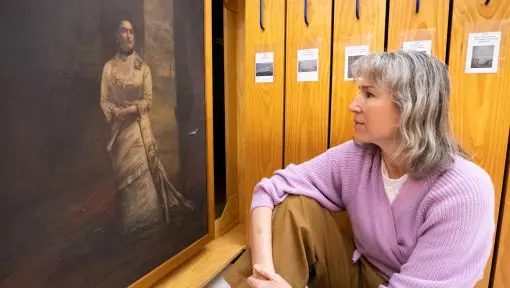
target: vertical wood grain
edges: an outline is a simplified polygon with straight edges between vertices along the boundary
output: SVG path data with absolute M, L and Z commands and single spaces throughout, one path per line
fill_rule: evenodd
M 509 271 L 510 263 L 510 180 L 510 166 L 508 166 L 506 172 L 505 172 L 507 180 L 506 189 L 506 195 L 505 199 L 502 199 L 501 205 L 501 209 L 504 209 L 503 215 L 500 220 L 501 222 L 501 232 L 498 245 L 498 255 L 496 263 L 496 267 L 494 267 L 494 288 L 506 288 L 510 287 L 510 275 Z M 510 161 L 510 160 L 507 155 L 507 161 Z
M 446 53 L 447 34 L 448 24 L 449 0 L 422 0 L 420 3 L 420 10 L 416 14 L 416 1 L 402 0 L 391 0 L 390 3 L 388 42 L 388 51 L 393 51 L 401 48 L 403 40 L 432 40 L 432 54 L 444 61 Z M 425 30 L 431 31 L 429 34 Z
M 309 27 L 304 22 L 304 0 L 287 0 L 286 68 L 285 117 L 285 141 L 284 160 L 285 164 L 303 162 L 313 157 L 327 149 L 329 112 L 330 57 L 331 53 L 331 36 L 332 0 L 308 0 L 308 11 Z M 297 82 L 297 50 L 309 48 L 319 48 L 319 82 Z
M 240 207 L 241 211 L 240 222 L 244 223 L 249 211 L 252 192 L 255 185 L 264 177 L 271 176 L 274 171 L 282 167 L 283 133 L 283 119 L 284 105 L 283 101 L 284 79 L 284 61 L 285 5 L 285 1 L 263 1 L 265 32 L 260 29 L 259 20 L 260 0 L 246 0 L 245 5 L 245 18 L 244 29 L 245 33 L 244 50 L 245 60 L 243 72 L 238 74 L 244 76 L 244 93 L 239 94 L 238 105 L 243 110 L 238 111 L 242 125 L 239 131 L 244 139 L 238 144 L 242 146 L 242 162 L 239 167 L 242 174 L 242 184 L 240 192 L 244 195 L 240 199 Z M 274 83 L 255 83 L 255 58 L 257 52 L 274 52 Z
M 510 87 L 510 62 L 508 58 L 510 54 L 510 30 L 508 25 L 501 25 L 501 20 L 510 18 L 510 2 L 505 0 L 492 0 L 489 6 L 484 6 L 484 1 L 476 0 L 454 1 L 451 37 L 450 58 L 450 71 L 452 83 L 451 114 L 454 132 L 464 149 L 473 157 L 475 162 L 482 166 L 490 175 L 494 184 L 496 204 L 495 215 L 497 220 L 501 195 L 510 119 L 509 113 L 510 101 L 508 94 Z M 502 31 L 502 37 L 498 73 L 490 74 L 465 74 L 465 67 L 468 33 L 489 31 Z M 489 275 L 491 267 L 491 260 L 488 261 L 484 278 L 476 287 L 488 287 Z M 503 279 L 501 267 L 496 278 Z
M 227 1 L 223 3 L 224 51 L 224 84 L 225 89 L 224 93 L 225 101 L 225 148 L 228 153 L 226 153 L 226 193 L 227 202 L 219 222 L 217 234 L 222 235 L 239 222 L 238 155 L 237 151 L 238 143 L 238 132 L 237 109 L 238 105 L 236 89 L 237 89 L 237 55 L 238 51 L 237 46 L 237 9 L 237 3 L 234 1 Z
M 213 119 L 212 64 L 212 5 L 211 0 L 204 0 L 204 63 L 205 99 L 206 139 L 206 152 L 207 174 L 206 189 L 207 187 L 208 227 L 208 232 L 211 241 L 214 238 L 215 230 L 214 191 L 214 172 Z
M 345 46 L 358 45 L 368 45 L 370 52 L 384 51 L 385 18 L 386 10 L 386 0 L 360 0 L 360 20 L 356 18 L 354 1 L 335 1 L 334 16 L 333 70 L 332 81 L 331 120 L 330 146 L 334 146 L 351 139 L 353 135 L 353 114 L 348 111 L 348 106 L 357 93 L 356 83 L 353 81 L 344 81 L 345 50 Z
M 496 264 L 496 266 L 492 268 L 495 270 L 494 277 L 494 288 L 506 288 L 510 287 L 510 275 L 509 271 L 510 263 L 510 179 L 510 166 L 508 166 L 505 174 L 507 179 L 506 191 L 506 195 L 505 199 L 502 199 L 501 205 L 501 209 L 503 209 L 504 213 L 500 219 L 501 223 L 501 232 L 499 241 L 498 246 L 498 254 Z M 507 161 L 510 161 L 510 159 L 507 158 Z
M 246 50 L 245 46 L 246 36 L 245 26 L 246 10 L 245 6 L 246 0 L 237 0 L 237 17 L 236 21 L 237 27 L 236 42 L 237 46 L 236 57 L 236 69 L 238 77 L 236 78 L 237 118 L 237 151 L 238 155 L 237 164 L 238 169 L 237 174 L 239 201 L 239 223 L 243 223 L 247 217 L 248 213 L 247 208 L 251 195 L 245 184 L 245 133 L 242 131 L 245 126 L 245 88 L 245 78 L 246 54 Z M 248 238 L 248 233 L 244 233 L 247 240 Z

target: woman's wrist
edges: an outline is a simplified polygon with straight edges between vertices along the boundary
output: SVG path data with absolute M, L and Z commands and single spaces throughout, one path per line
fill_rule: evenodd
M 131 105 L 125 108 L 124 109 L 126 114 L 137 114 L 138 112 L 138 107 L 137 109 L 136 105 Z

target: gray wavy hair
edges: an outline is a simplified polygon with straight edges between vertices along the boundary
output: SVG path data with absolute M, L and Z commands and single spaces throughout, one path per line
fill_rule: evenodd
M 456 155 L 460 155 L 466 158 L 470 158 L 461 148 L 453 137 L 450 126 L 449 115 L 450 82 L 446 65 L 436 58 L 421 52 L 400 50 L 395 52 L 374 53 L 360 58 L 353 63 L 352 72 L 354 78 L 363 77 L 367 79 L 377 87 L 388 88 L 393 92 L 394 101 L 401 112 L 399 131 L 402 141 L 396 156 L 402 153 L 405 155 L 407 173 L 414 178 L 420 178 L 437 169 L 443 171 L 449 168 L 452 164 Z

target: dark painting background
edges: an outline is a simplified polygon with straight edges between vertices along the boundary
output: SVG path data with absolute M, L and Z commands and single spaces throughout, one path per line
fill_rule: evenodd
M 203 0 L 173 0 L 17 0 L 0 3 L 0 126 L 2 133 L 0 140 L 1 161 L 0 190 L 0 287 L 123 287 L 133 282 L 207 233 L 204 91 L 203 28 Z M 108 129 L 99 105 L 99 86 L 103 64 L 116 53 L 114 28 L 122 16 L 132 17 L 137 27 L 137 51 L 150 66 L 154 83 L 153 110 L 150 115 L 155 136 L 158 141 L 161 159 L 171 180 L 182 194 L 196 204 L 195 212 L 185 223 L 168 225 L 160 230 L 129 238 L 119 237 L 114 228 L 114 206 L 116 195 L 110 161 L 106 152 Z

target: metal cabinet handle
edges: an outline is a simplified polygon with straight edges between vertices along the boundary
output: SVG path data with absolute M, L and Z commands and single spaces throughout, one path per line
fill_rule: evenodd
M 264 12 L 263 5 L 264 7 L 263 3 L 263 0 L 259 0 L 259 11 L 260 9 L 259 21 L 260 29 L 263 31 L 265 31 L 265 29 L 263 21 L 263 10 Z
M 360 9 L 359 0 L 356 0 L 355 3 L 355 9 L 356 17 L 359 21 L 360 17 Z
M 308 0 L 304 0 L 304 21 L 307 26 L 309 26 L 308 13 Z

